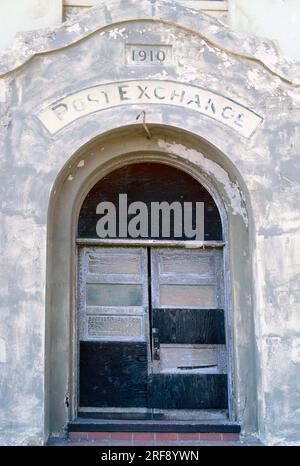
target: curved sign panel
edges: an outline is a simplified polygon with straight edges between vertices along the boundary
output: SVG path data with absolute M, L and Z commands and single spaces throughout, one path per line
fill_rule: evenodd
M 38 118 L 52 135 L 59 131 L 74 121 L 89 114 L 114 107 L 126 105 L 147 104 L 162 104 L 186 108 L 198 112 L 226 125 L 233 129 L 246 138 L 250 137 L 261 123 L 263 118 L 237 102 L 209 90 L 198 87 L 176 82 L 156 80 L 138 80 L 104 84 L 85 89 L 70 95 L 53 103 L 38 113 Z

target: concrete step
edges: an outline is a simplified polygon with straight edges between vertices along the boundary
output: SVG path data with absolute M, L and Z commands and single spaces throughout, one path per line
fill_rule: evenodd
M 104 438 L 68 439 L 51 439 L 47 442 L 49 446 L 82 446 L 117 447 L 123 446 L 130 447 L 139 447 L 168 446 L 173 448 L 178 447 L 196 447 L 209 446 L 213 447 L 220 446 L 263 446 L 259 440 L 251 438 L 242 438 L 239 440 L 232 441 L 228 440 L 186 440 L 178 439 L 161 441 L 159 440 L 143 440 L 136 438 L 132 435 L 131 440 L 120 439 Z
M 210 442 L 223 444 L 226 442 L 235 443 L 240 441 L 240 433 L 241 429 L 239 424 L 225 421 L 199 421 L 149 420 L 121 420 L 78 417 L 76 420 L 68 424 L 68 441 L 81 444 L 88 443 L 107 445 L 163 445 L 167 444 L 174 445 L 200 445 L 209 444 Z

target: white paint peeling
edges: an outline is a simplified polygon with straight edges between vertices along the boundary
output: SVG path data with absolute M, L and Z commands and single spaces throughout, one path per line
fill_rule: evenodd
M 81 31 L 81 27 L 79 23 L 74 23 L 76 24 L 71 24 L 71 25 L 66 27 L 66 31 L 70 33 L 70 32 L 73 33 L 80 33 Z
M 295 107 L 298 107 L 299 109 L 300 101 L 300 93 L 298 92 L 293 91 L 295 90 L 288 89 L 287 91 L 287 95 L 291 98 L 294 103 Z
M 209 31 L 213 33 L 217 33 L 219 30 L 219 26 L 217 26 L 213 24 L 212 23 L 209 27 Z
M 291 348 L 291 362 L 295 364 L 300 364 L 300 338 L 296 338 L 292 341 Z M 299 385 L 299 389 L 300 391 L 300 387 Z
M 7 357 L 6 346 L 6 342 L 1 336 L 0 339 L 0 363 L 6 363 Z
M 117 39 L 119 37 L 123 37 L 123 35 L 126 30 L 126 28 L 114 28 L 109 31 L 109 36 L 114 39 Z
M 178 75 L 179 73 L 182 82 L 190 82 L 195 80 L 196 78 L 197 80 L 198 73 L 198 69 L 194 66 L 183 66 L 185 67 L 178 70 Z
M 262 88 L 272 93 L 276 88 L 280 87 L 281 82 L 279 78 L 275 77 L 271 78 L 269 74 L 264 73 L 261 69 L 256 68 L 251 70 L 247 71 L 247 76 L 248 82 L 250 86 L 251 87 L 259 89 Z
M 7 90 L 7 86 L 5 81 L 0 79 L 0 102 L 3 103 L 6 101 Z
M 224 66 L 226 68 L 230 67 L 232 64 L 228 59 L 226 62 L 224 62 L 222 66 Z
M 167 71 L 166 70 L 162 70 L 161 72 L 154 74 L 149 75 L 149 78 L 154 79 L 165 79 L 169 77 L 169 75 Z
M 160 147 L 166 151 L 183 157 L 197 164 L 205 172 L 212 176 L 222 184 L 229 199 L 233 215 L 240 215 L 247 226 L 248 226 L 248 217 L 244 201 L 241 190 L 239 187 L 237 182 L 232 182 L 229 177 L 227 172 L 219 165 L 210 159 L 204 157 L 202 153 L 194 149 L 188 149 L 183 145 L 175 143 L 170 143 L 163 140 L 159 140 L 158 143 Z
M 276 54 L 275 53 L 275 49 L 270 49 L 269 43 L 268 46 L 264 43 L 262 43 L 257 49 L 255 56 L 270 67 L 276 67 L 277 64 L 278 66 L 278 58 Z

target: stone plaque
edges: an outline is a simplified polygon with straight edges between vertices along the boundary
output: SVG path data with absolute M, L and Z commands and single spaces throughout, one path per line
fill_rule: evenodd
M 171 65 L 173 60 L 172 49 L 172 45 L 156 45 L 130 44 L 126 44 L 125 49 L 125 60 L 126 64 L 135 65 Z
M 88 337 L 111 338 L 118 337 L 137 338 L 141 337 L 142 333 L 142 317 L 128 316 L 110 316 L 106 315 L 104 316 L 88 316 L 87 327 L 87 331 Z

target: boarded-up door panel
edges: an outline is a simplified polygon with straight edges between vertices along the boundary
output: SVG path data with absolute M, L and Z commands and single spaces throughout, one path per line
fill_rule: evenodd
M 147 343 L 141 342 L 84 342 L 80 342 L 80 407 L 145 407 L 147 404 L 147 386 L 148 378 Z
M 160 328 L 160 342 L 169 344 L 173 343 L 182 344 L 225 344 L 225 338 L 224 311 L 221 309 L 160 309 L 155 308 L 152 310 L 153 320 L 153 328 Z
M 153 408 L 162 409 L 174 409 L 178 410 L 189 409 L 222 409 L 227 408 L 228 403 L 227 396 L 227 375 L 223 374 L 212 375 L 210 374 L 194 374 L 190 375 L 172 374 L 155 374 L 150 378 L 149 389 L 150 404 Z
M 227 384 L 227 361 L 222 264 L 222 251 L 214 250 L 187 250 L 171 249 L 156 249 L 151 251 L 152 289 L 152 324 L 154 357 L 153 364 L 153 374 L 149 382 L 149 399 L 153 408 L 182 410 L 191 409 L 226 409 L 228 405 Z
M 80 296 L 79 310 L 80 332 L 80 341 L 79 356 L 80 362 L 80 381 L 79 400 L 81 408 L 118 408 L 147 407 L 147 395 L 148 373 L 150 356 L 149 345 L 149 314 L 147 256 L 147 251 L 142 248 L 103 248 L 83 248 L 80 252 L 80 278 L 79 282 Z
M 92 247 L 80 249 L 79 284 L 79 361 L 80 365 L 79 378 L 80 383 L 79 398 L 80 408 L 122 410 L 142 409 L 149 410 L 193 410 L 226 409 L 228 404 L 227 393 L 227 361 L 222 262 L 222 251 L 185 250 L 181 248 L 153 248 L 147 252 L 146 248 L 106 247 Z

